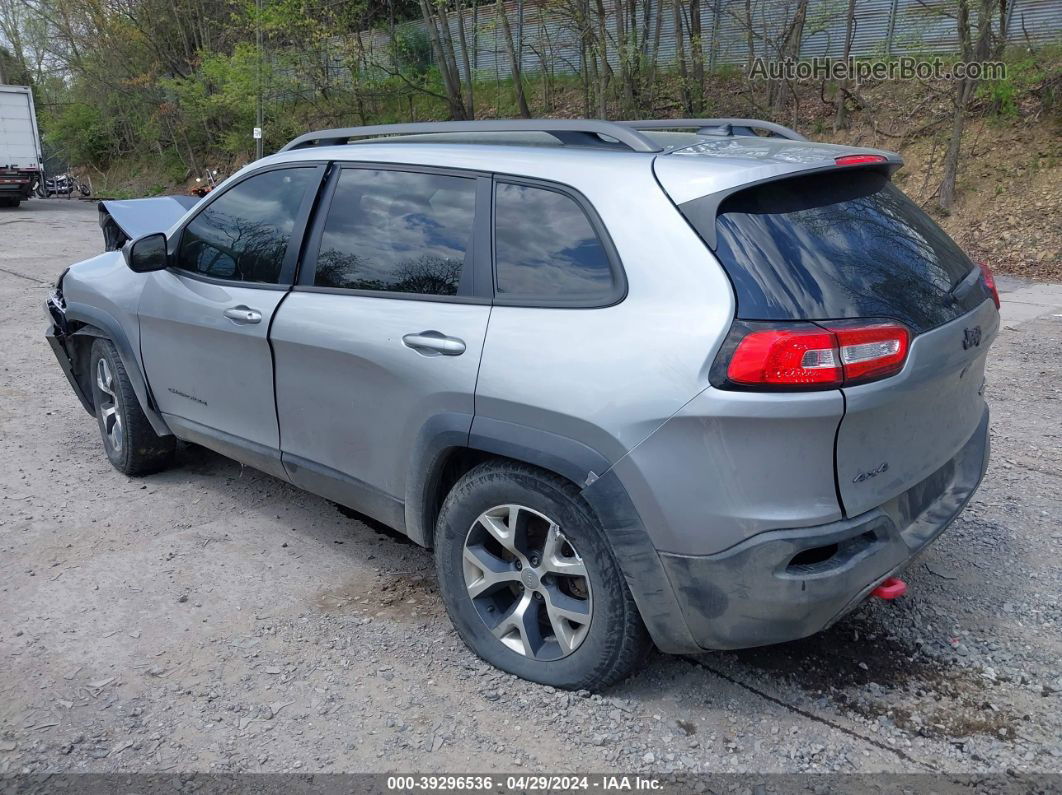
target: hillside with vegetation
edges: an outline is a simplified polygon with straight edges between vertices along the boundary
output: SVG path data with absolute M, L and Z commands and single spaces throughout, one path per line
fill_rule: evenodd
M 957 52 L 945 60 L 1003 60 L 1008 68 L 1005 80 L 762 81 L 747 76 L 754 52 L 781 58 L 800 53 L 800 41 L 825 22 L 810 17 L 807 0 L 795 0 L 784 24 L 767 31 L 754 23 L 753 1 L 726 4 L 749 17 L 747 63 L 713 64 L 707 35 L 698 22 L 712 0 L 614 0 L 510 0 L 506 3 L 451 0 L 329 3 L 229 0 L 0 0 L 0 74 L 5 82 L 33 84 L 47 151 L 92 182 L 97 195 L 136 196 L 188 190 L 208 168 L 228 173 L 256 156 L 251 130 L 262 117 L 267 153 L 308 129 L 390 122 L 531 116 L 631 118 L 750 116 L 788 123 L 814 139 L 897 150 L 907 162 L 895 179 L 973 253 L 1002 271 L 1062 282 L 1062 194 L 1062 46 L 1032 42 L 1026 34 L 1007 30 L 998 0 L 936 0 L 923 4 L 956 30 Z M 522 32 L 522 21 L 547 11 L 581 48 L 575 67 Z M 476 35 L 487 32 L 504 44 L 505 75 L 472 69 L 466 56 Z M 848 23 L 844 53 L 849 51 L 859 20 L 859 0 L 837 5 L 837 14 Z M 673 50 L 664 54 L 658 31 L 666 15 L 677 39 Z

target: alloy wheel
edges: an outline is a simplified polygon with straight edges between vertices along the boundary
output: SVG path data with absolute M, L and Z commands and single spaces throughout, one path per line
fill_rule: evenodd
M 101 393 L 99 411 L 104 432 L 114 452 L 120 452 L 123 445 L 123 428 L 121 415 L 119 410 L 115 387 L 115 380 L 110 366 L 106 357 L 100 357 L 97 363 L 97 385 Z
M 594 613 L 589 575 L 581 558 L 558 524 L 545 515 L 524 506 L 511 504 L 493 507 L 480 515 L 467 533 L 463 553 L 464 579 L 468 594 L 480 617 L 496 638 L 513 651 L 536 660 L 548 661 L 563 658 L 575 651 L 586 637 Z

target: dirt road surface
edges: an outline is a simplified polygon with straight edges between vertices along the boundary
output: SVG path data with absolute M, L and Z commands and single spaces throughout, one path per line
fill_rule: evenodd
M 104 456 L 95 422 L 78 404 L 44 340 L 43 302 L 50 285 L 66 265 L 103 250 L 93 204 L 36 199 L 0 217 L 0 773 L 63 771 L 600 771 L 849 771 L 1062 771 L 1062 286 L 1006 283 L 1004 327 L 989 366 L 993 459 L 983 486 L 962 517 L 908 573 L 909 595 L 896 603 L 870 602 L 831 630 L 802 642 L 745 652 L 678 658 L 655 654 L 641 673 L 601 695 L 560 692 L 516 680 L 479 662 L 455 636 L 438 599 L 430 554 L 324 500 L 200 448 L 183 446 L 172 471 L 132 480 L 115 471 Z

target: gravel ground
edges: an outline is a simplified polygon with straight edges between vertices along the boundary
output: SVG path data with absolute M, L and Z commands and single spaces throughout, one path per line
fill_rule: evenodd
M 43 338 L 45 291 L 65 265 L 102 250 L 92 204 L 39 199 L 0 214 L 0 612 L 0 773 L 64 771 L 441 771 L 982 772 L 1062 772 L 1062 604 L 1062 286 L 1006 282 L 1005 326 L 988 367 L 994 458 L 983 486 L 964 514 L 908 573 L 909 595 L 895 603 L 869 602 L 828 632 L 800 642 L 745 652 L 678 658 L 656 654 L 638 675 L 601 695 L 562 692 L 516 680 L 481 663 L 459 641 L 440 606 L 430 554 L 335 505 L 200 448 L 182 446 L 174 469 L 139 481 L 120 476 L 105 460 L 94 421 L 81 410 Z

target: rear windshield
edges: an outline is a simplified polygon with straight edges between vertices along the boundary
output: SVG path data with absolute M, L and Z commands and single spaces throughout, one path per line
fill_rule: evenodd
M 679 208 L 706 240 L 705 224 L 715 224 L 716 253 L 732 281 L 738 300 L 738 317 L 753 320 L 801 320 L 883 317 L 898 319 L 918 332 L 946 323 L 976 306 L 989 295 L 982 286 L 950 292 L 969 275 L 974 265 L 952 239 L 880 172 L 865 170 L 810 175 L 763 184 L 727 197 L 716 209 L 710 197 L 686 203 Z

